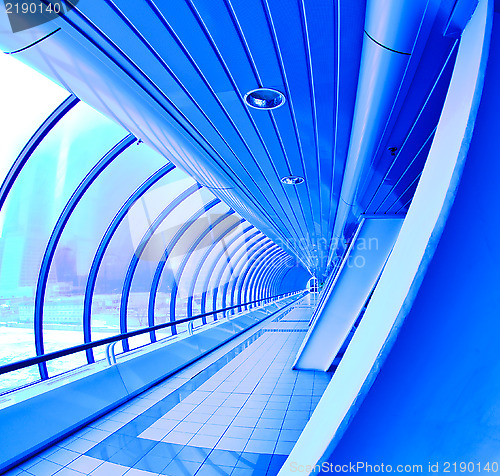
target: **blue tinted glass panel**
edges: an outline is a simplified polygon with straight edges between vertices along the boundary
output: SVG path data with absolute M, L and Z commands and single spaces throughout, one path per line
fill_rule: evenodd
M 193 316 L 201 313 L 202 289 L 203 283 L 199 282 L 206 277 L 207 269 L 212 265 L 216 255 L 213 250 L 221 251 L 219 247 L 225 243 L 237 233 L 241 219 L 235 212 L 230 215 L 224 215 L 210 214 L 212 224 L 217 220 L 222 220 L 214 226 L 213 225 L 211 230 L 199 244 L 196 250 L 186 264 L 185 270 L 182 275 L 179 287 L 183 296 L 191 303 L 191 312 Z M 229 228 L 233 228 L 231 232 L 221 237 Z M 205 319 L 209 321 L 213 319 L 213 316 L 209 316 Z M 202 268 L 205 268 L 205 274 L 202 274 Z M 229 211 L 226 207 L 226 212 Z M 195 324 L 200 324 L 196 321 Z
M 24 146 L 42 123 L 50 114 L 69 94 L 68 92 L 31 68 L 25 65 L 11 55 L 0 54 L 0 103 L 2 107 L 2 113 L 0 117 L 0 128 L 2 132 L 0 144 L 0 183 L 2 182 L 9 169 Z
M 187 218 L 186 214 L 182 212 L 186 203 L 193 199 L 196 193 L 182 201 L 168 214 L 164 211 L 184 192 L 196 182 L 179 169 L 176 169 L 161 181 L 161 185 L 147 193 L 131 212 L 128 223 L 134 223 L 134 248 L 139 259 L 132 281 L 129 299 L 127 316 L 128 329 L 133 330 L 148 327 L 148 307 L 151 285 L 159 261 L 160 261 L 168 244 Z M 150 342 L 150 334 L 145 334 L 129 340 L 131 348 Z M 153 223 L 156 223 L 154 232 L 148 241 L 144 241 L 145 233 Z M 156 336 L 159 338 L 172 335 L 169 328 L 157 332 Z M 154 324 L 161 324 L 169 320 L 165 315 L 156 316 Z M 161 302 L 169 303 L 170 295 L 159 295 Z M 136 251 L 141 242 L 146 244 L 141 254 Z M 165 215 L 164 220 L 160 218 Z
M 34 298 L 41 261 L 54 226 L 61 212 L 75 189 L 96 162 L 125 134 L 123 130 L 83 103 L 78 103 L 61 121 L 41 143 L 23 169 L 15 183 L 0 214 L 0 304 L 7 304 L 10 313 L 9 320 L 22 332 L 32 334 L 34 310 Z M 49 309 L 45 317 L 52 332 L 60 330 L 60 322 L 71 314 L 71 310 L 65 309 L 62 316 L 59 308 L 54 307 Z M 78 341 L 81 333 L 77 330 L 65 330 L 60 339 L 66 346 Z M 50 334 L 44 351 L 49 352 L 59 346 L 59 339 Z M 4 357 L 2 363 L 18 359 L 18 354 L 26 354 L 27 347 L 18 347 L 16 352 Z M 57 283 L 49 282 L 47 292 L 50 304 L 57 289 Z M 69 257 L 65 267 L 72 266 L 73 262 Z M 34 347 L 29 345 L 29 354 L 33 355 Z M 33 378 L 37 373 L 33 369 Z
M 207 310 L 212 310 L 213 290 L 218 263 L 214 263 L 215 259 L 219 259 L 219 265 L 234 247 L 229 244 L 234 238 L 240 235 L 235 241 L 235 246 L 251 233 L 255 233 L 255 227 L 243 235 L 241 232 L 249 226 L 248 222 L 244 222 L 238 225 L 220 239 L 207 257 L 200 270 L 197 278 L 194 284 L 193 301 L 193 315 L 201 312 L 201 302 L 204 290 L 206 293 Z M 239 215 L 233 214 L 230 218 L 225 220 L 219 227 L 220 233 L 231 228 L 234 223 L 240 220 Z M 213 273 L 210 271 L 214 269 Z
M 171 251 L 167 259 L 159 282 L 158 291 L 155 304 L 155 321 L 170 321 L 170 295 L 175 283 L 175 276 L 178 268 L 185 254 L 198 235 L 197 227 L 202 227 L 207 225 L 207 217 L 201 216 L 196 221 L 176 242 Z M 213 195 L 209 190 L 202 188 L 188 197 L 185 201 L 172 212 L 164 223 L 165 242 L 170 243 L 174 240 L 184 225 L 195 213 L 204 208 L 207 203 L 214 199 Z M 187 324 L 183 324 L 177 327 L 177 333 L 187 329 Z
M 102 320 L 106 315 L 106 326 L 113 335 L 120 332 L 120 304 L 125 277 L 131 261 L 146 231 L 169 202 L 195 182 L 179 169 L 174 169 L 153 185 L 131 208 L 119 226 L 106 251 L 98 273 L 92 306 L 92 336 L 95 341 L 94 334 L 99 332 Z M 132 283 L 132 291 L 129 298 L 127 320 L 128 331 L 147 326 L 147 305 L 149 293 L 150 276 L 156 267 L 159 249 L 163 252 L 160 245 L 163 240 L 162 231 L 161 227 L 152 240 L 152 248 L 146 249 L 142 255 Z M 149 342 L 149 334 L 130 339 L 131 347 Z M 117 352 L 121 349 L 121 345 L 116 347 Z M 133 193 L 133 187 L 128 193 Z
M 88 189 L 73 212 L 61 236 L 51 267 L 49 278 L 52 288 L 51 298 L 45 301 L 45 314 L 49 314 L 50 307 L 56 307 L 62 310 L 66 306 L 68 310 L 68 320 L 61 320 L 60 325 L 78 331 L 79 344 L 83 343 L 82 321 L 85 290 L 90 268 L 101 239 L 116 213 L 134 190 L 153 173 L 165 163 L 165 159 L 145 145 L 132 144 L 113 161 L 98 177 Z M 95 294 L 94 301 L 100 312 L 92 315 L 93 333 L 93 340 L 101 339 L 113 334 L 112 323 L 115 319 L 116 310 L 106 308 L 106 295 Z M 57 371 L 69 370 L 75 362 L 69 358 L 57 360 Z M 104 358 L 105 349 L 103 345 L 94 351 L 96 358 Z M 62 348 L 66 347 L 66 342 L 60 341 L 58 345 Z M 49 325 L 45 320 L 44 327 L 45 333 Z
M 241 270 L 249 255 L 255 248 L 260 246 L 264 240 L 259 241 L 256 246 L 252 247 L 262 236 L 260 234 L 252 238 L 235 252 L 236 247 L 230 250 L 231 261 L 225 267 L 222 277 L 219 283 L 217 297 L 217 307 L 219 308 L 223 307 L 223 294 L 222 290 L 226 288 L 230 291 Z M 225 305 L 225 307 L 231 306 L 230 295 L 228 294 Z M 224 260 L 221 264 L 221 270 L 227 262 Z M 215 274 L 219 276 L 219 271 Z M 216 282 L 214 286 L 218 286 Z
M 219 203 L 208 211 L 194 223 L 189 228 L 186 233 L 186 238 L 179 242 L 177 247 L 179 255 L 182 255 L 182 263 L 185 263 L 181 275 L 179 265 L 176 270 L 176 276 L 178 276 L 177 287 L 178 288 L 176 302 L 176 319 L 182 319 L 187 317 L 187 308 L 188 300 L 192 295 L 190 292 L 190 287 L 197 266 L 203 258 L 207 248 L 213 244 L 214 240 L 224 227 L 226 221 L 239 221 L 240 217 L 234 214 L 226 218 L 221 222 L 214 226 L 213 224 L 222 218 L 229 210 L 228 206 L 222 203 Z M 192 315 L 200 314 L 201 296 L 194 302 L 198 307 Z M 201 320 L 192 323 L 196 326 L 202 324 Z M 198 238 L 203 234 L 205 235 L 198 244 Z M 192 246 L 196 246 L 194 250 L 188 254 Z M 204 234 L 208 228 L 210 231 L 206 234 Z

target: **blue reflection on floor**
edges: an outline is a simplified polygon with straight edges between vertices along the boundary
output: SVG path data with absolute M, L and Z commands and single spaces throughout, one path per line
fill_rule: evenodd
M 73 435 L 9 472 L 9 476 L 82 476 L 151 476 L 162 474 L 176 476 L 230 475 L 235 476 L 265 475 L 272 476 L 278 473 L 320 398 L 332 375 L 321 372 L 304 372 L 292 370 L 292 363 L 302 340 L 312 311 L 312 306 L 298 303 L 267 322 L 264 327 L 205 368 L 203 361 L 186 373 L 181 372 L 154 387 Z
M 203 448 L 178 444 L 153 441 L 137 437 L 145 430 L 189 395 L 263 334 L 265 330 L 260 330 L 220 358 L 180 387 L 86 452 L 84 455 L 113 463 L 155 473 L 175 476 L 182 475 L 228 475 L 243 476 L 255 474 L 264 475 L 276 474 L 286 459 L 286 455 L 276 455 Z

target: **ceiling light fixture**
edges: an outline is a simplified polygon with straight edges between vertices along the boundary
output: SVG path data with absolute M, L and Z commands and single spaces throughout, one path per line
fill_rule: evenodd
M 290 185 L 296 185 L 300 184 L 304 182 L 304 178 L 299 176 L 289 175 L 291 176 L 286 176 L 280 179 L 283 184 Z
M 275 109 L 281 106 L 285 103 L 285 96 L 279 91 L 273 89 L 265 88 L 258 88 L 247 93 L 244 97 L 246 104 L 253 108 L 267 110 Z

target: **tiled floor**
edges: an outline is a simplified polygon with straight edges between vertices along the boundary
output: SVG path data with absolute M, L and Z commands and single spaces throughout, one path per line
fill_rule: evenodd
M 43 476 L 55 474 L 59 476 L 90 474 L 94 476 L 172 475 L 177 476 L 231 475 L 235 476 L 276 475 L 308 420 L 330 379 L 330 375 L 324 373 L 295 371 L 290 369 L 304 335 L 313 308 L 303 301 L 280 314 L 232 349 L 221 352 L 207 364 L 206 358 L 149 391 L 36 457 L 29 460 L 6 474 Z

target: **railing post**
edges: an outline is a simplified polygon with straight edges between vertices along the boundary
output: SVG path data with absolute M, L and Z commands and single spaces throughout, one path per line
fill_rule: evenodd
M 115 345 L 116 345 L 118 341 L 116 341 L 111 343 L 106 346 L 106 359 L 109 366 L 114 365 L 116 364 Z

